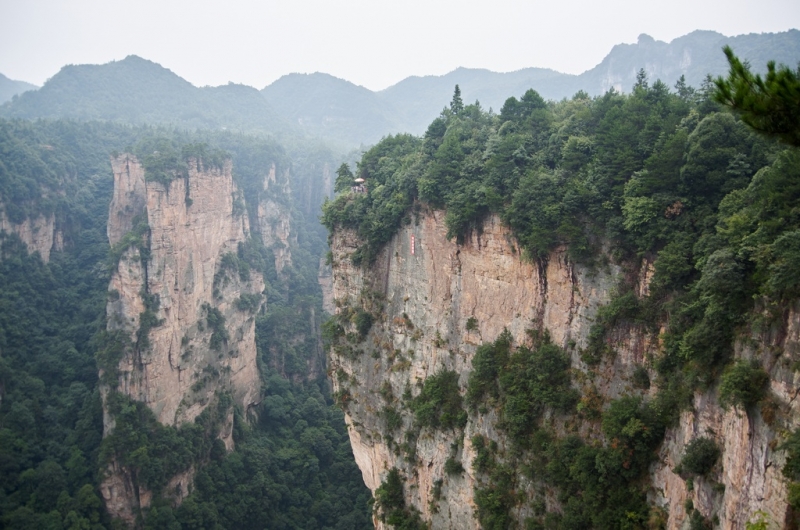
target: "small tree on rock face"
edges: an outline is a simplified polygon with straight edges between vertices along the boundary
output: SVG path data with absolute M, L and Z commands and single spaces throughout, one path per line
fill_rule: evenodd
M 347 163 L 342 163 L 336 172 L 337 176 L 334 188 L 336 192 L 342 192 L 347 190 L 353 185 L 354 179 L 354 175 L 349 167 Z
M 700 437 L 693 440 L 686 445 L 683 457 L 680 464 L 680 470 L 685 473 L 693 474 L 702 476 L 707 474 L 713 467 L 716 463 L 720 455 L 720 450 L 716 444 L 712 439 L 704 437 Z
M 453 96 L 450 106 L 451 111 L 455 114 L 457 114 L 463 110 L 464 106 L 459 85 L 456 83 Z
M 721 381 L 719 395 L 720 404 L 726 408 L 732 406 L 746 409 L 758 403 L 764 396 L 769 379 L 768 375 L 758 363 L 739 360 L 724 371 Z

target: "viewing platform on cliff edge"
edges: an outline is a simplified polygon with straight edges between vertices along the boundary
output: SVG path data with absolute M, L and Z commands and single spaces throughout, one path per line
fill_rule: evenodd
M 351 185 L 351 192 L 356 193 L 367 193 L 367 189 L 364 184 L 365 180 L 362 178 L 355 178 L 353 187 Z

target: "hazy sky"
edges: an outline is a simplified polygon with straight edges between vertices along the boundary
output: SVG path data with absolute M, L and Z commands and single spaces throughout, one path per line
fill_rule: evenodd
M 286 73 L 323 71 L 375 90 L 385 88 L 410 75 L 443 74 L 459 66 L 480 67 L 498 71 L 511 71 L 530 66 L 547 67 L 569 73 L 580 73 L 598 64 L 616 42 L 634 43 L 641 32 L 666 42 L 696 29 L 712 29 L 728 35 L 756 32 L 775 32 L 800 27 L 800 1 L 796 0 L 553 0 L 547 1 L 501 0 L 478 2 L 446 0 L 225 0 L 0 0 L 0 74 L 40 85 L 66 64 L 103 63 L 135 54 L 163 65 L 196 85 L 218 85 L 232 81 L 262 88 Z

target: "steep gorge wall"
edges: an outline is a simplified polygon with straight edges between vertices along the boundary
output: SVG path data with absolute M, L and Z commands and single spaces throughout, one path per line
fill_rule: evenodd
M 38 252 L 45 263 L 49 261 L 51 252 L 63 250 L 63 233 L 57 228 L 54 214 L 45 215 L 41 214 L 34 218 L 27 218 L 20 223 L 14 223 L 7 216 L 1 201 L 0 204 L 0 233 L 15 233 L 25 243 L 30 253 Z
M 518 345 L 527 342 L 526 329 L 547 330 L 554 343 L 570 353 L 574 387 L 598 393 L 603 403 L 626 394 L 656 394 L 655 384 L 645 392 L 634 389 L 630 379 L 635 369 L 659 355 L 659 337 L 633 326 L 614 330 L 608 338 L 617 353 L 592 370 L 582 362 L 580 352 L 586 345 L 598 308 L 607 303 L 626 272 L 610 262 L 590 268 L 570 262 L 564 249 L 558 249 L 539 265 L 522 259 L 512 234 L 493 216 L 461 245 L 447 240 L 443 212 L 429 211 L 398 231 L 373 265 L 365 269 L 353 265 L 348 258 L 360 243 L 352 232 L 338 229 L 332 237 L 334 299 L 337 314 L 361 308 L 378 316 L 365 341 L 354 347 L 332 349 L 329 370 L 338 401 L 343 405 L 354 454 L 366 483 L 374 493 L 395 466 L 405 477 L 405 502 L 417 508 L 433 528 L 478 528 L 474 489 L 481 477 L 472 465 L 477 453 L 470 440 L 477 433 L 497 442 L 500 455 L 510 449 L 510 439 L 497 427 L 498 411 L 490 409 L 471 412 L 462 437 L 455 431 L 422 429 L 416 442 L 415 457 L 409 460 L 398 447 L 413 423 L 413 413 L 402 408 L 399 395 L 418 394 L 422 381 L 443 369 L 456 371 L 463 395 L 477 346 L 494 340 L 507 328 Z M 686 499 L 707 518 L 717 517 L 721 528 L 742 528 L 761 509 L 777 529 L 787 518 L 787 490 L 780 471 L 786 459 L 778 444 L 787 430 L 798 425 L 797 374 L 789 367 L 800 346 L 800 313 L 789 310 L 778 325 L 737 343 L 736 356 L 759 359 L 770 374 L 770 398 L 778 417 L 766 422 L 760 411 L 745 412 L 720 408 L 714 388 L 694 395 L 692 409 L 682 413 L 678 425 L 669 429 L 650 471 L 649 502 L 663 508 L 668 529 L 687 526 Z M 673 472 L 687 442 L 699 436 L 712 436 L 722 450 L 721 465 L 713 477 L 696 479 L 691 492 L 682 478 Z M 599 422 L 588 421 L 559 427 L 602 442 Z M 382 409 L 389 405 L 401 407 L 402 427 L 389 433 Z M 638 272 L 638 295 L 646 294 L 653 267 L 645 261 Z M 452 457 L 464 464 L 464 474 L 446 474 L 445 462 Z M 530 507 L 520 502 L 514 515 L 521 520 L 530 513 Z M 547 510 L 560 510 L 552 491 L 547 496 Z M 520 476 L 518 483 L 526 495 L 535 486 Z
M 280 184 L 276 177 L 276 168 L 273 164 L 264 178 L 263 182 L 262 191 L 272 193 L 265 193 L 265 198 L 258 203 L 256 217 L 258 224 L 257 228 L 265 247 L 272 249 L 275 257 L 275 267 L 278 274 L 282 273 L 285 267 L 291 264 L 291 246 L 297 243 L 296 236 L 292 231 L 290 209 L 287 205 L 278 201 L 274 198 L 275 194 L 285 198 L 289 197 L 289 182 L 288 175 L 283 175 Z
M 111 280 L 107 311 L 109 331 L 122 330 L 130 337 L 130 344 L 119 363 L 118 391 L 147 405 L 162 424 L 177 426 L 192 421 L 213 402 L 218 392 L 229 393 L 245 411 L 259 399 L 260 383 L 256 359 L 254 312 L 262 303 L 244 310 L 238 303 L 243 297 L 262 301 L 263 279 L 259 274 L 242 275 L 237 265 L 237 246 L 248 239 L 250 228 L 239 191 L 231 175 L 230 162 L 222 169 L 202 169 L 192 162 L 187 178 L 177 178 L 166 184 L 145 180 L 142 166 L 129 154 L 112 159 L 115 187 L 109 215 L 108 234 L 112 247 L 121 247 L 121 257 Z M 137 508 L 149 505 L 149 491 L 131 492 L 136 487 L 126 469 L 113 462 L 101 488 L 110 513 L 131 523 Z M 233 448 L 231 412 L 218 434 L 229 450 Z M 136 242 L 142 238 L 125 239 L 145 221 L 146 249 Z M 183 484 L 180 496 L 187 495 L 192 473 L 190 469 L 184 476 L 172 478 L 174 482 Z M 106 436 L 115 428 L 113 418 L 106 409 Z

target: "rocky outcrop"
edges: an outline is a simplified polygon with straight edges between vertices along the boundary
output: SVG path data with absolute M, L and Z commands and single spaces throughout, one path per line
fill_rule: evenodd
M 7 216 L 2 203 L 0 203 L 0 233 L 14 233 L 25 243 L 30 253 L 38 252 L 44 262 L 49 262 L 51 251 L 59 251 L 63 249 L 63 233 L 57 228 L 54 214 L 40 215 L 34 218 L 27 218 L 20 223 L 14 223 Z
M 335 309 L 334 303 L 333 286 L 333 275 L 331 266 L 327 263 L 324 257 L 320 259 L 318 271 L 318 280 L 322 293 L 323 300 L 322 305 L 323 310 L 329 314 L 333 314 Z
M 193 420 L 213 401 L 218 392 L 230 393 L 236 403 L 245 410 L 259 400 L 260 384 L 256 358 L 254 314 L 263 302 L 264 279 L 240 266 L 236 249 L 250 234 L 240 192 L 232 179 L 230 163 L 221 169 L 201 169 L 201 164 L 192 162 L 187 177 L 176 178 L 167 184 L 146 180 L 141 165 L 129 154 L 114 159 L 115 191 L 109 215 L 108 235 L 113 246 L 127 245 L 112 276 L 107 311 L 109 329 L 126 331 L 132 342 L 119 363 L 118 391 L 147 405 L 161 423 L 176 426 Z M 124 469 L 112 465 L 101 489 L 111 514 L 129 520 L 135 508 L 149 505 L 149 492 L 138 491 L 132 497 Z M 219 433 L 229 450 L 233 444 L 229 419 Z M 192 473 L 175 478 L 187 493 Z M 131 229 L 140 230 L 145 232 L 137 238 L 125 238 Z M 107 420 L 106 431 L 113 429 L 113 419 Z
M 112 199 L 109 210 L 109 220 L 107 226 L 107 235 L 111 246 L 117 245 L 122 238 L 134 228 L 134 221 L 137 216 L 144 216 L 146 209 L 147 193 L 143 168 L 133 157 L 125 155 L 111 159 L 112 170 L 114 179 L 114 187 Z
M 418 393 L 423 381 L 443 368 L 457 372 L 462 393 L 466 387 L 474 354 L 481 343 L 493 341 L 507 328 L 518 345 L 526 341 L 526 330 L 547 330 L 554 342 L 570 354 L 574 373 L 590 374 L 580 355 L 599 307 L 607 303 L 626 271 L 611 263 L 589 267 L 570 262 L 565 249 L 558 249 L 539 264 L 523 259 L 512 233 L 493 216 L 460 245 L 447 239 L 443 212 L 429 211 L 399 230 L 372 266 L 363 269 L 352 264 L 349 257 L 360 243 L 353 232 L 338 229 L 332 236 L 333 291 L 337 314 L 360 308 L 376 314 L 376 322 L 360 347 L 332 348 L 329 371 L 337 399 L 344 408 L 351 445 L 367 486 L 374 492 L 394 466 L 404 474 L 406 502 L 417 508 L 433 528 L 476 528 L 474 488 L 479 476 L 471 465 L 477 453 L 470 441 L 476 433 L 497 442 L 501 454 L 511 443 L 496 427 L 496 412 L 490 409 L 471 414 L 462 436 L 453 431 L 422 430 L 416 442 L 415 456 L 411 461 L 397 448 L 414 419 L 409 411 L 402 410 L 402 427 L 388 433 L 382 410 L 388 405 L 400 406 L 399 396 Z M 713 390 L 695 396 L 693 410 L 684 412 L 677 427 L 669 429 L 651 471 L 650 501 L 668 513 L 667 528 L 681 528 L 688 523 L 684 507 L 688 498 L 705 517 L 718 516 L 721 528 L 742 528 L 758 509 L 779 525 L 786 517 L 786 486 L 781 477 L 782 453 L 776 450 L 781 434 L 778 423 L 768 424 L 759 412 L 749 415 L 719 407 Z M 592 371 L 592 377 L 573 377 L 574 385 L 591 385 L 605 402 L 630 392 L 633 370 L 658 353 L 658 337 L 634 327 L 613 333 L 610 339 L 617 354 Z M 799 349 L 800 313 L 786 315 L 785 332 L 761 337 L 738 346 L 737 356 L 762 358 L 772 377 L 772 398 L 790 426 L 799 417 L 794 396 L 798 376 L 785 364 L 776 363 L 775 349 Z M 713 479 L 696 481 L 692 492 L 673 470 L 680 461 L 685 443 L 699 435 L 713 436 L 722 450 L 720 471 Z M 636 283 L 638 295 L 645 295 L 654 269 L 646 260 L 629 282 Z M 445 474 L 445 462 L 452 457 L 463 464 L 464 474 Z M 580 432 L 599 434 L 598 425 L 583 425 Z M 519 480 L 520 487 L 532 487 L 528 480 Z
M 291 254 L 290 245 L 296 244 L 296 235 L 292 233 L 291 224 L 290 210 L 288 205 L 277 200 L 277 196 L 285 198 L 289 195 L 288 178 L 282 179 L 282 183 L 278 183 L 276 177 L 276 168 L 273 164 L 263 182 L 263 197 L 259 202 L 257 208 L 258 231 L 266 248 L 272 249 L 275 257 L 275 270 L 280 274 L 286 266 L 291 264 Z

